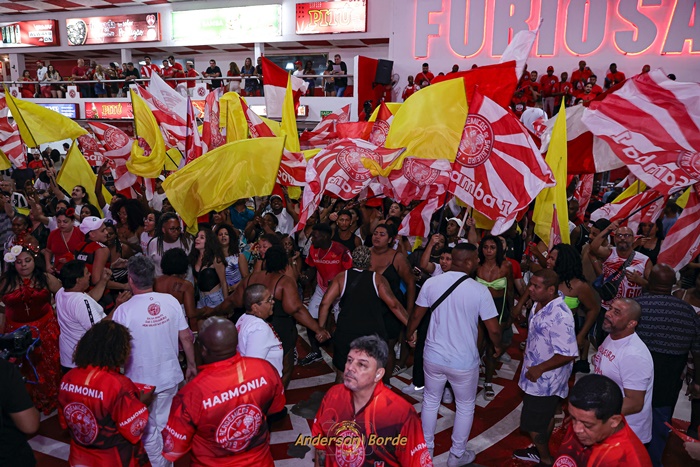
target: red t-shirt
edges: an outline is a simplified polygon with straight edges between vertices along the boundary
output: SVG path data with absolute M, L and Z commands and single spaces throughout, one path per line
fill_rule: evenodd
M 573 423 L 569 426 L 559 450 L 558 455 L 553 467 L 648 467 L 652 466 L 647 450 L 625 421 L 623 429 L 605 439 L 604 441 L 588 448 L 582 445 L 573 431 Z
M 325 250 L 315 248 L 312 244 L 305 262 L 310 266 L 316 268 L 317 272 L 317 283 L 325 293 L 328 287 L 328 283 L 338 274 L 352 267 L 352 257 L 350 251 L 344 246 L 339 243 L 332 241 L 329 249 Z
M 415 76 L 414 83 L 420 86 L 422 85 L 423 81 L 428 81 L 428 83 L 431 83 L 434 78 L 434 74 L 431 72 L 424 73 L 420 72 Z
M 413 86 L 409 86 L 407 85 L 404 89 L 402 94 L 402 98 L 405 100 L 409 98 L 412 95 L 419 90 L 421 89 L 418 85 L 414 84 Z
M 588 79 L 592 73 L 589 69 L 584 69 L 582 72 L 577 69 L 571 75 L 571 81 L 574 88 L 576 90 L 582 91 L 583 90 Z
M 189 69 L 187 72 L 186 76 L 189 78 L 195 78 L 199 76 L 198 72 L 194 69 Z M 195 80 L 188 80 L 187 83 L 187 87 L 190 88 L 194 88 L 196 85 L 197 81 Z
M 420 420 L 413 406 L 379 382 L 366 406 L 355 415 L 352 397 L 352 392 L 342 384 L 335 385 L 325 395 L 313 423 L 312 437 L 320 436 L 316 448 L 325 450 L 326 457 L 325 466 L 345 465 L 360 466 L 373 465 L 413 467 L 428 467 L 434 465 L 425 442 Z
M 526 108 L 526 106 L 528 99 L 524 95 L 519 98 L 514 96 L 511 101 L 511 107 L 516 116 L 520 118 Z
M 108 248 L 107 246 L 99 242 L 93 241 L 87 242 L 82 242 L 77 249 L 74 250 L 73 253 L 75 255 L 75 259 L 85 261 L 86 266 L 91 274 L 93 273 L 94 256 L 95 252 L 103 248 Z M 105 265 L 106 269 L 110 267 L 110 263 L 108 260 Z
M 191 449 L 192 466 L 236 467 L 241 466 L 272 467 L 274 464 L 269 444 L 269 433 L 266 420 L 267 414 L 281 412 L 285 406 L 284 388 L 276 369 L 266 360 L 236 355 L 229 359 L 201 366 L 198 375 L 178 392 L 173 401 L 168 422 L 163 432 L 163 456 L 170 461 L 176 461 Z
M 164 79 L 168 78 L 172 78 L 175 76 L 176 70 L 172 67 L 167 67 L 162 69 L 162 76 Z M 166 82 L 171 88 L 175 89 L 177 83 L 173 80 L 166 80 Z
M 28 167 L 32 169 L 41 169 L 43 166 L 43 162 L 40 160 L 32 160 L 28 163 Z
M 48 237 L 47 244 L 47 249 L 53 253 L 54 257 L 54 267 L 58 273 L 63 265 L 75 258 L 73 252 L 79 249 L 84 242 L 84 236 L 77 227 L 73 227 L 72 233 L 66 242 L 62 236 L 62 232 L 58 229 L 51 231 Z
M 140 72 L 141 78 L 151 78 L 153 75 L 160 74 L 161 70 L 158 66 L 152 63 L 151 65 L 142 65 Z M 149 82 L 144 82 L 145 85 L 148 86 Z
M 560 79 L 555 75 L 550 76 L 546 74 L 541 77 L 539 82 L 543 93 L 543 97 L 551 97 L 552 92 L 556 91 L 556 86 Z
M 610 84 L 610 86 L 620 83 L 625 80 L 625 76 L 623 72 L 618 71 L 614 73 L 609 73 L 606 75 L 606 79 Z
M 138 390 L 131 380 L 115 371 L 93 367 L 72 369 L 62 379 L 58 397 L 59 407 L 59 422 L 62 428 L 68 428 L 71 436 L 71 444 L 69 460 L 70 465 L 83 465 L 126 466 L 130 467 L 151 465 L 141 442 L 141 437 L 148 421 L 148 409 L 139 399 Z
M 523 278 L 522 271 L 520 264 L 518 261 L 509 257 L 505 258 L 510 262 L 512 266 L 513 278 L 516 279 L 521 279 Z
M 595 95 L 596 97 L 600 94 L 603 93 L 603 89 L 599 86 L 597 84 L 592 87 L 591 94 Z
M 87 69 L 84 67 L 75 66 L 72 70 L 72 76 L 73 76 L 77 77 L 73 79 L 80 80 L 86 80 L 87 78 Z
M 566 99 L 569 99 L 572 94 L 573 88 L 572 83 L 568 82 L 561 82 L 556 85 L 554 92 L 563 93 L 564 95 L 556 97 L 555 102 L 557 106 L 561 103 L 561 98 L 565 98 L 565 104 L 571 104 Z
M 529 83 L 525 83 L 525 87 L 523 96 L 527 98 L 527 106 L 533 107 L 537 101 L 533 93 L 533 90 L 539 94 L 541 93 L 541 88 L 539 83 L 531 81 Z

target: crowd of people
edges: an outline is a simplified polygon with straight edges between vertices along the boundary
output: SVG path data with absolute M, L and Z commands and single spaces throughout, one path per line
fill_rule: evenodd
M 221 88 L 247 96 L 264 96 L 262 58 L 258 57 L 256 66 L 250 57 L 246 59 L 240 68 L 236 62 L 230 62 L 228 70 L 224 74 L 214 59 L 209 61 L 209 67 L 202 71 L 196 71 L 194 61 L 187 60 L 184 68 L 172 55 L 162 61 L 162 65 L 153 63 L 151 57 L 146 55 L 141 66 L 132 62 L 124 63 L 111 62 L 107 65 L 98 64 L 94 59 L 86 63 L 84 59 L 78 59 L 69 76 L 62 76 L 53 65 L 45 65 L 43 61 L 36 61 L 36 73 L 34 77 L 29 70 L 24 70 L 19 81 L 21 98 L 63 98 L 66 94 L 68 85 L 77 85 L 81 97 L 94 98 L 127 97 L 129 84 L 139 80 L 149 80 L 154 74 L 164 79 L 169 86 L 191 96 L 195 87 L 198 82 L 205 82 L 210 90 Z M 294 75 L 303 78 L 308 84 L 306 95 L 314 97 L 318 79 L 314 76 L 323 75 L 321 87 L 323 95 L 343 97 L 348 85 L 347 66 L 338 53 L 333 60 L 329 60 L 324 70 L 316 70 L 312 61 L 308 60 L 303 68 L 301 61 L 296 61 Z M 189 78 L 180 80 L 176 78 Z M 86 81 L 98 81 L 90 83 Z
M 18 395 L 11 413 L 58 412 L 71 437 L 70 463 L 85 465 L 165 465 L 189 452 L 197 465 L 271 463 L 268 422 L 284 416 L 284 390 L 290 383 L 294 367 L 322 364 L 324 352 L 331 355 L 338 385 L 327 391 L 312 431 L 322 437 L 406 437 L 407 443 L 363 451 L 365 460 L 427 466 L 434 448 L 437 414 L 441 402 L 457 404 L 448 466 L 466 465 L 475 459 L 467 447 L 479 385 L 486 401 L 496 398 L 493 381 L 498 364 L 524 352 L 519 385 L 524 394 L 521 429 L 530 435 L 534 446 L 513 453 L 518 459 L 554 466 L 565 455 L 582 465 L 596 455 L 614 465 L 661 465 L 672 414 L 686 373 L 693 409 L 689 435 L 696 437 L 700 419 L 700 372 L 687 371 L 689 355 L 700 364 L 700 263 L 697 257 L 679 275 L 656 259 L 665 236 L 682 210 L 671 200 L 658 221 L 642 223 L 636 229 L 603 219 L 590 223 L 588 215 L 620 194 L 622 187 L 596 184 L 586 214 L 581 217 L 577 199 L 569 197 L 570 244 L 547 246 L 535 234 L 530 213 L 499 237 L 478 226 L 467 210 L 450 201 L 431 220 L 433 234 L 419 247 L 396 232 L 409 207 L 380 197 L 346 202 L 327 196 L 302 230 L 295 232 L 300 206 L 283 191 L 268 197 L 238 200 L 229 208 L 201 217 L 196 235 L 190 235 L 167 198 L 159 176 L 153 198 L 128 199 L 116 192 L 108 204 L 102 193 L 104 169 L 99 171 L 95 187 L 76 186 L 67 194 L 56 183 L 51 154 L 35 155 L 28 169 L 0 182 L 0 240 L 4 246 L 0 317 L 0 334 L 30 325 L 42 342 L 21 369 L 30 398 Z M 566 400 L 572 421 L 559 452 L 549 452 L 555 415 Z M 400 391 L 423 396 L 421 416 L 391 385 L 391 378 L 406 371 L 412 357 L 412 383 Z M 316 444 L 318 462 L 336 466 L 334 455 L 357 455 Z M 513 345 L 513 324 L 527 329 L 527 341 L 519 348 Z M 299 329 L 306 329 L 309 351 L 299 356 Z M 569 380 L 575 372 L 596 374 L 582 379 L 569 391 Z M 34 424 L 16 419 L 15 430 L 30 432 Z M 31 450 L 17 449 L 9 454 L 30 460 Z M 26 202 L 30 215 L 17 213 Z M 6 377 L 18 378 L 13 368 Z

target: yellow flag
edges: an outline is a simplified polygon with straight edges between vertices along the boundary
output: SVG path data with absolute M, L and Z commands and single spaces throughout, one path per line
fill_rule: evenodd
M 286 149 L 292 152 L 300 152 L 300 147 L 295 110 L 294 106 L 292 85 L 291 84 L 291 75 L 288 75 L 288 81 L 282 108 L 281 128 L 282 132 L 286 137 L 285 145 Z
M 550 168 L 556 181 L 556 185 L 551 188 L 546 188 L 537 196 L 532 220 L 535 224 L 535 232 L 545 244 L 549 245 L 550 232 L 552 223 L 554 204 L 556 206 L 562 242 L 570 245 L 570 236 L 568 224 L 568 211 L 566 190 L 567 180 L 567 141 L 565 108 L 563 101 L 553 127 L 550 145 L 546 158 L 546 162 Z
M 688 187 L 683 193 L 676 201 L 677 206 L 678 206 L 684 210 L 688 202 L 691 189 L 691 187 Z
M 166 171 L 177 171 L 180 167 L 183 157 L 182 153 L 176 147 L 172 147 L 166 151 L 166 160 L 164 166 Z
M 320 148 L 315 148 L 313 149 L 312 149 L 301 151 L 304 157 L 307 162 L 309 160 L 318 154 L 321 150 Z
M 76 142 L 77 141 L 73 141 L 60 170 L 56 178 L 57 184 L 67 192 L 70 193 L 76 185 L 83 186 L 92 199 L 94 198 L 93 194 L 96 183 L 96 176 L 90 165 L 80 151 Z M 112 197 L 108 190 L 103 186 L 102 193 L 107 203 L 110 203 Z
M 191 162 L 167 178 L 163 183 L 163 187 L 170 202 L 188 226 L 195 226 L 198 217 L 211 211 L 219 211 L 229 206 L 238 199 L 259 196 L 269 195 L 274 187 L 282 155 L 284 140 L 283 136 L 272 138 L 255 138 L 228 143 L 209 152 Z
M 134 121 L 138 138 L 132 143 L 131 154 L 126 166 L 131 173 L 148 178 L 156 178 L 162 173 L 166 159 L 166 155 L 165 144 L 158 124 L 152 112 L 148 107 L 147 103 L 136 93 L 132 90 L 130 90 L 134 117 Z M 147 145 L 141 146 L 144 141 Z
M 395 115 L 390 127 L 385 144 L 386 148 L 407 148 L 401 157 L 416 157 L 428 159 L 447 159 L 454 162 L 458 150 L 468 111 L 464 84 L 462 79 L 452 79 L 422 89 L 401 105 Z
M 395 115 L 400 107 L 401 107 L 402 103 L 390 102 L 385 102 L 385 104 L 393 116 L 394 115 Z M 370 117 L 368 121 L 371 122 L 375 122 L 378 115 L 379 110 L 382 106 L 377 106 L 374 110 Z
M 0 150 L 0 170 L 6 170 L 11 168 L 11 163 L 3 151 Z
M 629 198 L 645 191 L 647 187 L 645 183 L 640 180 L 636 180 L 636 181 L 632 183 L 629 187 L 618 196 L 614 200 L 611 204 L 615 204 L 620 203 Z
M 220 128 L 226 128 L 226 142 L 229 143 L 236 141 L 243 140 L 248 138 L 248 125 L 241 104 L 241 98 L 238 93 L 232 92 L 228 92 L 223 95 L 219 101 L 220 110 L 219 119 Z
M 275 120 L 273 120 L 260 116 L 262 117 L 260 117 L 263 121 L 270 129 L 274 134 L 276 136 L 282 136 L 281 131 L 281 124 Z
M 73 120 L 45 107 L 20 99 L 16 99 L 6 90 L 5 95 L 7 104 L 18 128 L 23 141 L 29 147 L 37 147 L 41 144 L 68 139 L 74 139 L 88 132 Z

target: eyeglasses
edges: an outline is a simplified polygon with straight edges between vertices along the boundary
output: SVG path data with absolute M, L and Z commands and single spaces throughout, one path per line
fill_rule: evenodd
M 615 237 L 618 238 L 628 238 L 633 237 L 633 234 L 627 233 L 623 233 L 625 234 L 616 234 Z
M 257 302 L 261 304 L 265 303 L 269 303 L 272 304 L 276 301 L 275 300 L 274 296 L 271 295 L 268 299 L 259 302 Z

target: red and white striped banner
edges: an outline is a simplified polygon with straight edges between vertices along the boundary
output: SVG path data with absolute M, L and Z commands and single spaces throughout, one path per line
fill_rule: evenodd
M 299 137 L 301 149 L 305 150 L 317 148 L 323 148 L 334 142 L 338 139 L 336 131 L 336 123 L 345 123 L 349 122 L 350 114 L 350 105 L 346 105 L 339 110 L 324 117 L 322 119 L 313 130 L 306 130 Z
M 137 180 L 136 176 L 127 170 L 126 163 L 130 156 L 133 139 L 120 129 L 108 124 L 100 122 L 90 122 L 89 125 L 93 133 L 104 149 L 103 156 L 113 163 L 112 174 L 115 181 L 115 186 L 118 191 L 125 190 L 135 184 Z
M 450 182 L 450 173 L 453 165 L 445 159 L 433 160 L 409 157 L 403 160 L 401 169 L 391 171 L 387 177 L 379 176 L 375 178 L 376 182 L 370 182 L 370 188 L 376 193 L 382 193 L 386 196 L 404 205 L 408 205 L 415 200 L 423 200 L 444 194 Z
M 201 140 L 203 153 L 210 151 L 226 143 L 225 128 L 220 128 L 219 121 L 220 111 L 219 100 L 223 93 L 223 88 L 217 88 L 216 90 L 212 90 L 207 96 L 205 100 L 204 115 L 204 119 L 202 127 L 202 136 Z
M 184 155 L 186 151 L 187 123 L 185 119 L 180 117 L 165 104 L 155 97 L 147 90 L 143 86 L 136 85 L 133 89 L 144 99 L 159 125 L 162 134 L 167 148 L 177 148 Z M 138 122 L 135 122 L 137 126 L 138 133 Z
M 275 135 L 269 127 L 246 103 L 242 98 L 240 103 L 248 125 L 251 138 L 264 137 L 274 137 Z
M 423 201 L 410 211 L 405 216 L 400 225 L 398 234 L 404 236 L 428 237 L 430 230 L 430 222 L 433 215 L 440 206 L 441 201 L 439 196 L 434 196 Z
M 393 115 L 384 102 L 381 102 L 377 117 L 373 125 L 369 138 L 369 142 L 378 146 L 384 146 L 389 130 L 391 123 L 393 120 Z
M 8 118 L 9 110 L 6 104 L 4 93 L 0 93 L 0 149 L 8 158 L 14 167 L 19 169 L 23 169 L 27 168 L 26 150 L 23 141 L 22 141 L 16 124 L 10 122 Z
M 630 78 L 618 89 L 610 93 L 601 101 L 591 103 L 589 109 L 583 116 L 583 122 L 595 136 L 605 141 L 620 160 L 643 182 L 660 193 L 665 194 L 695 183 L 700 179 L 700 91 L 700 83 L 687 83 L 670 80 L 661 69 Z
M 556 185 L 552 174 L 527 131 L 517 118 L 489 98 L 475 91 L 452 172 L 449 191 L 477 211 L 495 222 L 492 232 L 497 235 L 508 229 L 520 211 L 524 210 L 543 189 Z
M 691 190 L 688 201 L 680 217 L 671 228 L 663 241 L 657 262 L 667 264 L 672 267 L 677 271 L 692 261 L 700 252 L 700 184 L 695 184 Z
M 594 180 L 594 174 L 583 174 L 580 178 L 573 196 L 579 203 L 579 209 L 577 212 L 577 219 L 580 221 L 584 221 L 587 208 L 591 199 Z
M 612 222 L 624 219 L 635 211 L 641 208 L 642 209 L 624 222 L 635 233 L 640 223 L 653 223 L 660 217 L 667 198 L 654 190 L 648 190 L 625 199 L 618 203 L 609 203 L 598 209 L 592 213 L 590 218 L 592 222 L 602 219 L 607 219 Z
M 82 154 L 91 166 L 101 166 L 103 163 L 104 150 L 101 146 L 100 142 L 92 134 L 85 134 L 78 137 L 77 140 L 79 148 Z

